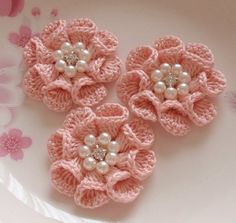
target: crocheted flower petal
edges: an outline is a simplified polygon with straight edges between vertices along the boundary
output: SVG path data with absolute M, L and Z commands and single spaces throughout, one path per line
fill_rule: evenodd
M 107 195 L 106 190 L 106 186 L 103 177 L 95 172 L 89 172 L 84 178 L 78 186 L 75 193 L 74 198 L 76 204 L 85 208 L 89 208 L 91 209 L 99 207 L 109 202 L 110 198 Z
M 51 165 L 51 180 L 54 187 L 61 193 L 71 197 L 73 196 L 76 190 L 77 185 L 79 184 L 83 177 L 83 175 L 81 171 L 81 167 L 77 160 L 72 160 L 68 161 L 64 160 L 58 160 Z
M 81 18 L 83 19 L 75 19 L 68 23 L 67 28 L 67 33 L 70 40 L 73 44 L 78 42 L 82 42 L 87 45 L 88 45 L 90 40 L 94 35 L 97 29 L 97 28 L 94 22 L 89 19 L 85 19 Z
M 157 97 L 151 91 L 147 90 L 145 90 L 134 95 L 130 98 L 129 105 L 131 109 L 137 116 L 142 118 L 145 120 L 149 120 L 155 122 L 157 119 L 157 109 L 160 103 Z
M 41 37 L 45 45 L 50 48 L 54 50 L 59 49 L 64 42 L 68 41 L 68 37 L 66 31 L 66 21 L 64 20 L 55 20 L 57 21 L 52 22 L 45 27 L 41 34 Z
M 117 48 L 118 44 L 118 39 L 111 33 L 107 31 L 98 31 L 93 37 L 91 40 L 90 47 L 93 51 L 93 52 L 96 57 L 103 56 L 108 56 L 114 54 Z
M 126 63 L 126 68 L 128 71 L 135 70 L 143 70 L 146 72 L 150 71 L 157 62 L 158 55 L 157 51 L 153 48 L 148 46 L 141 46 L 143 47 L 139 47 L 129 52 Z
M 111 82 L 116 80 L 119 76 L 121 72 L 121 60 L 117 57 L 111 57 L 107 59 L 103 57 L 101 57 L 91 62 L 89 66 L 89 71 L 88 75 L 93 78 L 96 82 Z
M 178 101 L 174 100 L 167 100 L 161 105 L 159 113 L 159 121 L 162 126 L 165 130 L 173 135 L 178 136 L 182 136 L 187 134 L 190 130 L 190 125 L 191 125 L 190 121 L 187 116 L 186 112 L 183 107 Z
M 124 170 L 131 172 L 132 176 L 137 179 L 141 181 L 147 178 L 152 172 L 155 167 L 156 161 L 156 157 L 154 151 L 145 149 L 140 149 L 142 150 L 138 150 L 130 151 L 130 152 L 119 155 L 118 161 L 116 165 L 121 169 Z
M 116 169 L 110 171 L 106 177 L 107 181 L 107 192 L 109 197 L 113 200 L 117 202 L 119 202 L 126 203 L 131 202 L 136 199 L 140 192 L 143 188 L 139 181 L 131 176 L 131 175 L 128 171 L 124 171 Z
M 215 70 L 213 70 L 209 73 L 205 73 L 205 72 L 200 73 L 198 77 L 200 85 L 200 89 L 204 94 L 209 96 L 212 97 L 216 96 L 222 93 L 226 86 L 226 80 L 224 76 L 224 74 L 219 71 Z
M 214 58 L 212 53 L 208 47 L 202 44 L 198 43 L 191 43 L 187 45 L 182 57 L 182 63 L 181 63 L 185 71 L 189 72 L 192 76 L 198 74 L 203 71 L 206 71 L 212 68 L 214 63 Z
M 181 57 L 184 51 L 184 44 L 180 38 L 173 36 L 166 36 L 162 38 L 158 38 L 154 43 L 154 47 L 157 49 L 159 56 L 159 62 L 162 63 L 168 63 L 172 64 L 176 63 L 180 63 Z
M 44 103 L 50 110 L 58 112 L 64 112 L 68 111 L 72 108 L 73 104 L 71 96 L 71 88 L 72 88 L 71 84 L 62 79 L 58 79 L 58 80 L 52 82 L 48 85 L 43 88 L 44 94 L 43 101 Z
M 95 122 L 96 116 L 94 112 L 88 107 L 82 107 L 73 110 L 67 115 L 63 125 L 64 128 L 68 130 L 71 134 L 73 136 L 77 138 L 78 136 L 82 141 L 86 135 L 91 134 L 97 135 L 96 123 Z
M 81 78 L 74 83 L 72 90 L 72 98 L 74 103 L 79 105 L 86 106 L 93 106 L 97 104 L 103 100 L 106 96 L 107 95 L 107 91 L 103 84 L 99 83 L 97 83 L 90 78 L 88 77 L 84 77 L 82 78 Z
M 199 92 L 196 92 L 191 95 L 189 95 L 183 104 L 184 108 L 185 108 L 187 113 L 188 113 L 190 119 L 198 126 L 203 126 L 211 122 L 215 117 L 217 113 L 215 106 L 211 103 L 205 95 Z
M 97 117 L 96 118 L 96 123 L 98 128 L 98 132 L 105 132 L 109 133 L 112 137 L 112 138 L 116 137 L 122 125 L 127 121 L 129 114 L 129 112 L 127 108 L 118 104 L 107 103 L 97 107 L 97 108 L 95 112 Z
M 154 141 L 154 132 L 150 125 L 146 122 L 143 120 L 139 118 L 132 118 L 128 123 L 123 126 L 119 134 L 116 139 L 122 146 L 120 151 L 127 151 L 133 149 L 147 149 L 151 147 Z
M 52 81 L 56 79 L 57 75 L 57 73 L 55 69 L 53 64 L 35 64 L 34 67 L 38 74 L 46 85 L 51 83 Z
M 118 81 L 117 90 L 117 92 L 118 96 L 123 103 L 127 104 L 132 96 L 141 91 L 146 90 L 150 88 L 151 83 L 149 78 L 144 71 L 140 70 L 133 70 L 135 71 L 130 71 L 124 74 L 122 74 Z
M 45 64 L 49 64 L 53 63 L 54 60 L 51 51 L 45 47 L 40 38 L 35 36 L 29 40 L 24 49 L 23 55 L 24 59 L 24 61 L 27 67 L 32 67 L 34 64 L 39 63 Z

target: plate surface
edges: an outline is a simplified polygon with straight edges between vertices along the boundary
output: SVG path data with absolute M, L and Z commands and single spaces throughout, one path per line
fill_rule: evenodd
M 235 18 L 236 4 L 234 0 L 197 1 L 182 0 L 178 1 L 164 0 L 140 0 L 112 1 L 106 0 L 94 1 L 66 0 L 30 1 L 15 1 L 9 6 L 9 0 L 0 0 L 1 9 L 0 24 L 1 33 L 0 38 L 0 73 L 7 73 L 11 77 L 9 82 L 1 82 L 1 88 L 6 88 L 10 95 L 11 100 L 7 100 L 0 104 L 0 118 L 1 132 L 6 132 L 10 129 L 15 128 L 22 130 L 23 134 L 32 139 L 32 145 L 25 150 L 23 160 L 17 162 L 8 156 L 0 158 L 0 223 L 8 223 L 25 222 L 30 221 L 44 223 L 62 222 L 66 223 L 85 222 L 119 222 L 140 223 L 145 221 L 165 223 L 236 223 L 236 217 L 236 149 L 235 145 L 236 119 L 236 77 L 235 72 L 236 66 L 236 23 Z M 86 210 L 76 207 L 70 200 L 60 195 L 51 188 L 49 180 L 49 167 L 46 146 L 48 136 L 59 128 L 64 118 L 64 114 L 56 114 L 50 111 L 41 104 L 27 98 L 23 99 L 23 94 L 19 85 L 22 75 L 19 65 L 21 63 L 22 49 L 19 45 L 24 43 L 15 40 L 11 33 L 19 33 L 19 27 L 23 25 L 28 27 L 32 30 L 32 34 L 36 34 L 49 22 L 58 18 L 72 19 L 77 17 L 88 17 L 95 21 L 98 26 L 111 31 L 119 37 L 119 54 L 124 61 L 129 50 L 141 45 L 152 43 L 156 37 L 171 34 L 177 35 L 186 42 L 201 42 L 209 46 L 214 51 L 216 67 L 225 73 L 228 81 L 227 89 L 217 102 L 219 114 L 216 120 L 208 126 L 202 129 L 196 128 L 187 137 L 179 138 L 171 136 L 164 132 L 160 126 L 155 126 L 156 138 L 154 147 L 158 156 L 157 168 L 152 176 L 145 184 L 145 189 L 134 203 L 125 205 L 111 203 L 96 210 Z M 114 90 L 114 85 L 109 89 L 112 91 L 106 101 L 118 102 Z

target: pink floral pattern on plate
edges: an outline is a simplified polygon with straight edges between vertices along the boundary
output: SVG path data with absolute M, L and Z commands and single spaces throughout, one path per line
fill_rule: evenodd
M 23 0 L 0 0 L 0 16 L 5 16 L 14 17 L 18 15 L 22 10 L 24 7 L 24 5 L 25 1 Z

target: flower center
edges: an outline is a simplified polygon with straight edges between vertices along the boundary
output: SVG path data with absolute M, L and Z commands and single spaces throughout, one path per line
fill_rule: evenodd
M 115 165 L 117 161 L 117 157 L 120 147 L 119 143 L 111 140 L 111 136 L 107 133 L 102 133 L 97 137 L 95 137 L 95 136 L 91 134 L 87 135 L 84 139 L 84 145 L 82 145 L 79 149 L 79 156 L 83 159 L 83 166 L 86 170 L 91 171 L 95 169 L 98 173 L 102 174 L 106 174 L 109 170 L 110 166 L 114 166 Z
M 8 137 L 5 141 L 4 143 L 5 149 L 9 152 L 14 152 L 18 151 L 19 145 L 19 140 L 15 139 L 17 138 L 12 137 Z
M 164 64 L 161 64 L 159 69 L 157 69 L 153 70 L 151 74 L 151 78 L 154 83 L 154 85 L 153 89 L 156 94 L 163 94 L 165 99 L 169 99 L 171 100 L 176 99 L 177 95 L 182 96 L 189 94 L 189 84 L 191 80 L 191 76 L 186 72 L 182 70 L 182 66 L 179 64 L 175 64 L 171 66 L 171 65 L 167 63 L 162 63 Z

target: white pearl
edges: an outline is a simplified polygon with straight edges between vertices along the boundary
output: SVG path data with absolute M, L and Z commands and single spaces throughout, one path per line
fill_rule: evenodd
M 77 71 L 75 67 L 71 65 L 67 66 L 65 68 L 65 73 L 70 77 L 74 77 Z
M 109 170 L 109 166 L 105 161 L 101 161 L 99 162 L 98 162 L 96 166 L 96 171 L 97 169 L 98 173 L 102 174 L 106 174 Z
M 115 165 L 117 161 L 117 154 L 112 152 L 111 152 L 107 154 L 105 158 L 105 161 L 110 165 Z
M 92 157 L 88 157 L 84 159 L 83 164 L 84 168 L 89 171 L 93 170 L 96 166 L 96 160 Z
M 84 49 L 85 49 L 85 45 L 81 42 L 78 42 L 73 46 L 75 51 L 78 52 L 79 52 Z
M 179 74 L 182 72 L 182 66 L 179 64 L 174 64 L 172 67 L 172 71 L 173 73 L 178 75 Z
M 61 49 L 63 52 L 64 53 L 68 53 L 72 51 L 73 49 L 72 45 L 68 42 L 66 42 L 61 45 Z
M 82 50 L 79 52 L 80 59 L 85 61 L 89 61 L 90 59 L 90 52 L 86 49 Z
M 184 83 L 189 83 L 191 80 L 191 75 L 190 77 L 189 73 L 185 72 L 181 72 L 178 77 L 179 82 Z
M 171 100 L 176 98 L 177 94 L 177 90 L 176 89 L 172 87 L 168 87 L 165 91 L 165 98 L 170 99 Z
M 162 93 L 166 90 L 166 86 L 164 82 L 160 81 L 158 81 L 154 86 L 154 91 L 157 93 Z
M 76 65 L 76 68 L 78 72 L 85 72 L 86 71 L 87 67 L 88 66 L 86 61 L 82 60 L 79 60 Z
M 55 67 L 59 72 L 63 72 L 65 68 L 66 64 L 67 63 L 63 60 L 58 60 L 55 65 Z
M 79 150 L 79 154 L 81 158 L 85 158 L 91 154 L 90 148 L 88 146 L 84 145 L 80 147 Z
M 120 144 L 119 143 L 115 141 L 111 141 L 108 145 L 108 149 L 109 151 L 114 153 L 118 153 L 120 149 Z
M 156 82 L 161 80 L 163 78 L 163 74 L 160 70 L 156 69 L 152 71 L 151 76 L 152 81 Z
M 53 56 L 56 61 L 64 58 L 62 57 L 64 56 L 62 51 L 61 50 L 57 50 L 53 52 Z
M 189 91 L 189 86 L 185 83 L 180 83 L 182 84 L 178 85 L 177 90 L 179 95 L 187 95 Z
M 109 144 L 111 140 L 111 136 L 107 133 L 104 132 L 103 134 L 102 132 L 98 138 L 99 143 L 102 145 L 108 145 Z
M 168 63 L 164 63 L 160 65 L 160 69 L 162 73 L 169 73 L 171 71 L 171 67 Z
M 88 146 L 90 147 L 95 145 L 96 143 L 96 137 L 94 135 L 90 134 L 88 135 L 84 138 L 84 143 Z

